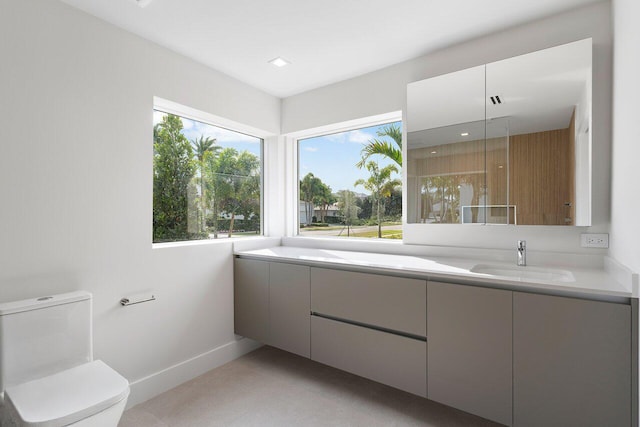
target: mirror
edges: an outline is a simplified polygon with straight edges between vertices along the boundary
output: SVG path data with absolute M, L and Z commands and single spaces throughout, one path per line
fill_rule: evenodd
M 548 49 L 408 84 L 407 101 L 407 222 L 413 223 L 504 224 L 531 225 L 590 225 L 591 199 L 591 133 L 591 38 Z

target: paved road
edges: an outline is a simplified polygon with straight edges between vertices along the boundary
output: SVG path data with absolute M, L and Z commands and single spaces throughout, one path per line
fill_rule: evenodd
M 300 229 L 300 236 L 337 236 L 339 235 L 345 237 L 347 236 L 347 231 L 346 227 L 338 229 L 334 229 L 324 230 L 326 229 L 310 230 L 308 231 L 304 229 Z M 352 226 L 350 230 L 350 234 L 354 232 L 357 233 L 377 231 L 378 226 Z M 403 225 L 399 224 L 397 225 L 392 225 L 382 226 L 382 230 L 401 230 Z

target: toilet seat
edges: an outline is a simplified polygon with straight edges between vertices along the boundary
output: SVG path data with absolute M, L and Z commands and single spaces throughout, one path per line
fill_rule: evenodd
M 127 398 L 129 393 L 129 384 L 127 380 L 103 362 L 96 360 L 49 376 L 9 387 L 5 391 L 5 402 L 13 414 L 18 417 L 18 421 L 26 426 L 55 427 L 68 425 L 88 417 L 104 410 Z

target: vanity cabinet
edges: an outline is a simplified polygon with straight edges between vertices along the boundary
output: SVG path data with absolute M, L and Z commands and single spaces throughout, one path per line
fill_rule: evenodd
M 425 397 L 427 382 L 426 364 L 427 356 L 426 327 L 426 281 L 383 275 L 319 268 L 311 268 L 311 358 L 316 361 Z
M 268 343 L 273 346 L 305 357 L 310 358 L 310 268 L 306 266 L 281 263 L 270 263 L 269 280 L 269 317 L 270 331 Z
M 311 359 L 319 362 L 426 398 L 426 387 L 427 383 L 426 372 L 427 345 L 425 341 L 317 316 L 312 316 L 311 328 L 312 346 Z
M 268 342 L 269 333 L 269 262 L 256 260 L 236 258 L 234 264 L 234 333 L 262 342 Z
M 506 425 L 512 425 L 512 291 L 429 281 L 427 285 L 428 387 L 427 398 Z
M 315 313 L 356 322 L 420 337 L 426 337 L 426 281 L 422 280 L 322 268 L 311 268 L 311 310 Z
M 637 357 L 632 346 L 632 305 L 622 301 L 618 303 L 544 294 L 480 285 L 448 283 L 391 275 L 236 257 L 234 297 L 236 333 L 311 359 L 509 426 L 632 426 L 632 385 L 632 358 Z
M 310 303 L 309 266 L 236 258 L 234 265 L 235 282 L 234 287 L 234 325 L 235 333 L 273 346 L 306 357 L 310 357 Z
M 628 305 L 553 296 L 514 292 L 513 355 L 513 377 L 514 425 L 519 427 L 534 426 L 631 426 L 631 306 Z

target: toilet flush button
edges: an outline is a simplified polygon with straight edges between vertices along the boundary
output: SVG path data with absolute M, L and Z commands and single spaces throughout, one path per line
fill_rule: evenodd
M 51 296 L 46 296 L 44 297 L 37 298 L 37 301 L 46 301 L 54 298 Z

